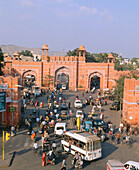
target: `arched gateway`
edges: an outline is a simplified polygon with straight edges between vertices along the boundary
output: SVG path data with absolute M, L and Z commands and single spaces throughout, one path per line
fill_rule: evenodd
M 45 76 L 49 76 L 53 77 L 54 83 L 49 87 L 52 89 L 57 86 L 60 82 L 73 90 L 76 88 L 79 90 L 92 89 L 92 87 L 100 88 L 101 89 L 105 88 L 109 88 L 111 89 L 114 84 L 115 74 L 113 59 L 112 53 L 108 55 L 108 62 L 106 63 L 89 63 L 85 62 L 85 48 L 82 44 L 79 49 L 79 56 L 48 56 L 48 45 L 44 44 L 42 48 L 42 60 L 40 61 L 25 61 L 19 60 L 19 56 L 17 56 L 17 60 L 13 59 L 12 63 L 12 67 L 16 70 L 18 71 L 21 76 L 21 79 L 24 83 L 24 80 L 25 76 L 30 75 L 34 76 L 36 84 L 40 86 L 44 86 Z M 14 57 L 15 59 L 15 54 Z

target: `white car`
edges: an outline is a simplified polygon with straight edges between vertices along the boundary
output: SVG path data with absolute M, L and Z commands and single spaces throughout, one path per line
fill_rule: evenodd
M 84 114 L 82 110 L 78 110 L 76 113 L 76 118 L 81 117 L 83 119 L 84 118 Z
M 55 125 L 55 129 L 54 130 L 55 136 L 63 136 L 64 133 L 66 133 L 66 123 L 56 123 Z
M 82 104 L 81 100 L 75 100 L 74 105 L 75 108 L 82 108 L 83 106 L 83 102 Z
M 66 85 L 62 85 L 62 90 L 66 90 Z

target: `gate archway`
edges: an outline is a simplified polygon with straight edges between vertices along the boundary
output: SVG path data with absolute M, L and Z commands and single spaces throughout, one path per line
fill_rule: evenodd
M 92 90 L 94 86 L 96 88 L 94 89 L 99 89 L 103 88 L 103 75 L 101 73 L 97 72 L 94 72 L 90 74 L 89 77 L 88 82 L 89 80 L 88 84 L 88 88 L 91 90 Z
M 67 90 L 68 89 L 69 89 L 70 74 L 70 70 L 69 69 L 65 67 L 62 67 L 58 69 L 55 71 L 55 87 L 57 87 L 57 89 L 63 88 L 62 87 L 62 85 L 65 85 Z
M 24 72 L 22 77 L 22 81 L 23 85 L 27 86 L 36 85 L 37 83 L 37 73 L 36 72 L 31 70 L 28 70 Z

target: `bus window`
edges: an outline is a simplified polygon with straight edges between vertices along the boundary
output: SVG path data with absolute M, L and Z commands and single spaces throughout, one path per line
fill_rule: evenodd
M 100 141 L 94 141 L 93 144 L 93 150 L 96 150 L 101 148 L 101 144 Z
M 92 151 L 92 142 L 89 142 L 89 151 Z
M 79 148 L 80 148 L 85 150 L 86 148 L 86 144 L 80 141 L 79 142 Z
M 89 151 L 89 143 L 87 143 L 87 151 Z
M 78 140 L 74 139 L 74 145 L 77 146 L 78 144 Z
M 66 135 L 64 135 L 64 140 L 68 142 L 68 136 Z

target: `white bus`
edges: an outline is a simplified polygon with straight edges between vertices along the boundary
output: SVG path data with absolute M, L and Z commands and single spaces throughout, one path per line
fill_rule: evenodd
M 77 152 L 82 156 L 82 159 L 89 161 L 100 158 L 102 155 L 102 151 L 100 138 L 99 138 L 95 135 L 90 134 L 86 132 L 81 132 L 73 130 L 74 131 L 69 131 L 65 133 L 63 140 L 61 140 L 62 148 L 63 146 L 64 151 L 69 151 L 69 140 L 70 138 L 72 142 L 71 147 L 71 154 L 75 155 L 76 151 Z

